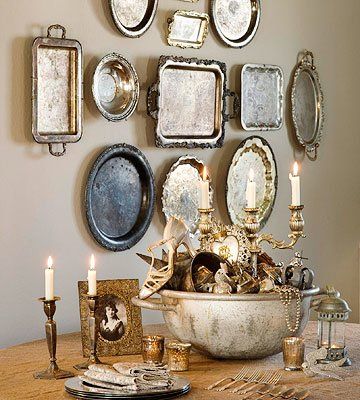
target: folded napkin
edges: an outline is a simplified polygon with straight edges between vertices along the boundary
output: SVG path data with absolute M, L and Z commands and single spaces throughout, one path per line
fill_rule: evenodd
M 131 376 L 135 376 L 146 373 L 147 374 L 166 376 L 168 376 L 168 370 L 166 366 L 159 366 L 143 363 L 136 363 L 125 362 L 121 363 L 116 363 L 112 366 L 115 370 L 122 374 Z

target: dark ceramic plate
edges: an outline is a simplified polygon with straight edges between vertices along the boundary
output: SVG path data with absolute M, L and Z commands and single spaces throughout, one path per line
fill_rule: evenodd
M 155 196 L 155 187 L 153 173 L 149 163 L 144 155 L 139 149 L 127 144 L 118 144 L 108 148 L 99 155 L 92 168 L 89 175 L 86 190 L 86 214 L 91 233 L 99 244 L 107 249 L 114 251 L 124 251 L 135 245 L 147 231 L 153 216 Z

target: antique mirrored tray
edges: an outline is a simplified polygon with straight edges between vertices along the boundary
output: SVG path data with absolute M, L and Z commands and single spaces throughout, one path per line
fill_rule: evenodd
M 241 74 L 241 121 L 242 125 L 245 130 L 257 130 L 261 131 L 268 130 L 276 130 L 280 129 L 283 123 L 283 73 L 281 68 L 275 65 L 255 64 L 247 64 L 243 66 Z
M 292 118 L 296 133 L 296 136 L 300 144 L 304 147 L 307 154 L 315 152 L 310 158 L 316 159 L 317 155 L 317 149 L 320 142 L 323 129 L 324 119 L 324 101 L 318 73 L 314 64 L 314 57 L 312 52 L 305 51 L 296 69 L 293 80 L 291 93 L 292 113 Z
M 193 156 L 187 155 L 181 157 L 173 164 L 168 173 L 165 181 L 163 185 L 162 202 L 162 210 L 167 221 L 172 216 L 182 218 L 192 233 L 196 232 L 200 215 L 198 210 L 200 203 L 200 198 L 199 183 L 202 178 L 201 174 L 204 168 L 204 162 Z M 213 191 L 210 185 L 210 203 L 212 203 Z
M 112 16 L 114 22 L 119 31 L 126 36 L 134 38 L 139 37 L 145 33 L 149 28 L 153 21 L 158 7 L 158 0 L 109 0 L 109 3 Z
M 34 40 L 32 47 L 32 133 L 36 142 L 48 144 L 50 153 L 55 156 L 63 156 L 66 152 L 66 143 L 72 143 L 80 140 L 82 133 L 83 112 L 82 108 L 83 98 L 82 86 L 83 64 L 82 48 L 78 40 L 66 39 L 66 29 L 60 25 L 52 25 L 48 28 L 47 37 L 39 37 Z M 61 31 L 61 37 L 53 37 L 52 32 L 56 30 Z M 53 148 L 57 145 L 62 145 L 62 150 L 58 151 Z
M 127 144 L 118 144 L 108 148 L 99 155 L 92 168 L 89 175 L 86 188 L 86 215 L 90 230 L 93 236 L 100 245 L 112 251 L 121 251 L 126 250 L 133 246 L 143 237 L 149 226 L 153 215 L 155 196 L 155 188 L 153 172 L 145 156 L 139 149 Z
M 119 54 L 115 53 L 111 53 L 103 57 L 98 64 L 94 73 L 92 89 L 93 97 L 100 112 L 108 121 L 118 121 L 130 117 L 136 108 L 139 97 L 139 83 L 137 74 L 132 64 Z
M 225 122 L 234 117 L 234 113 L 230 115 L 226 114 L 226 97 L 231 96 L 235 98 L 235 94 L 226 89 L 226 64 L 212 60 L 201 60 L 194 58 L 187 58 L 171 56 L 161 56 L 159 61 L 157 82 L 149 88 L 148 97 L 148 113 L 156 120 L 155 135 L 155 142 L 157 147 L 199 147 L 206 148 L 221 147 L 224 141 L 225 127 Z M 236 102 L 234 100 L 234 109 Z
M 211 8 L 212 18 L 217 32 L 221 40 L 226 44 L 231 47 L 241 48 L 247 45 L 254 37 L 257 31 L 260 22 L 261 12 L 261 4 L 260 0 L 211 0 Z
M 208 33 L 209 16 L 205 13 L 200 13 L 193 11 L 182 11 L 180 10 L 175 12 L 172 18 L 168 20 L 168 36 L 167 40 L 169 45 L 184 48 L 201 48 Z
M 257 194 L 256 192 L 257 201 L 256 206 L 260 208 L 259 220 L 262 228 L 264 226 L 271 213 L 276 196 L 278 179 L 276 161 L 272 150 L 269 144 L 264 138 L 253 136 L 241 142 L 235 153 L 228 171 L 226 186 L 226 200 L 229 217 L 232 223 L 243 225 L 243 221 L 246 215 L 243 209 L 246 205 L 246 191 L 248 176 L 251 167 L 255 173 L 255 180 L 257 183 Z

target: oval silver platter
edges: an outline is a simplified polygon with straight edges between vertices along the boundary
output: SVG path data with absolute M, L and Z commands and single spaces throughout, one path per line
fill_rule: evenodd
M 111 53 L 103 57 L 98 64 L 94 72 L 92 88 L 93 97 L 97 107 L 102 115 L 108 120 L 114 122 L 129 118 L 135 110 L 139 99 L 139 82 L 137 74 L 132 64 L 119 54 L 115 53 Z
M 232 223 L 242 225 L 246 215 L 243 209 L 246 205 L 246 191 L 248 176 L 251 167 L 255 173 L 255 180 L 257 183 L 257 201 L 256 206 L 260 208 L 259 220 L 262 228 L 265 225 L 271 213 L 276 196 L 278 179 L 277 174 L 277 167 L 273 152 L 269 144 L 264 138 L 253 136 L 240 143 L 233 157 L 228 172 L 226 186 L 226 200 L 228 213 Z
M 93 386 L 83 385 L 78 377 L 68 379 L 65 383 L 65 391 L 75 397 L 87 399 L 111 399 L 116 400 L 133 398 L 148 399 L 165 399 L 177 397 L 185 394 L 189 392 L 191 388 L 189 380 L 182 377 L 173 376 L 174 382 L 172 388 L 134 392 L 124 392 L 113 390 L 105 389 Z
M 158 0 L 109 0 L 109 5 L 114 23 L 121 33 L 128 37 L 135 38 L 139 37 L 145 33 L 149 28 L 153 21 L 158 7 Z
M 186 155 L 181 157 L 173 164 L 168 173 L 163 187 L 162 200 L 162 209 L 167 222 L 171 216 L 182 218 L 192 233 L 196 232 L 200 215 L 198 211 L 200 203 L 200 195 L 199 184 L 204 166 L 204 162 L 193 156 Z M 213 191 L 210 186 L 210 203 L 212 205 Z
M 211 12 L 213 21 L 217 32 L 221 40 L 228 46 L 236 48 L 241 48 L 247 45 L 254 37 L 257 31 L 260 22 L 261 12 L 261 0 L 211 0 Z
M 151 222 L 154 210 L 155 194 L 155 188 L 153 172 L 144 154 L 137 148 L 127 144 L 118 144 L 108 148 L 99 155 L 90 172 L 87 183 L 86 192 L 86 215 L 90 230 L 96 241 L 106 249 L 114 251 L 122 251 L 131 248 L 143 237 Z

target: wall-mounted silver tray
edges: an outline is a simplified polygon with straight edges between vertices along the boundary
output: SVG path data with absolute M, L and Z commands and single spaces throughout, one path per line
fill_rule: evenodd
M 251 167 L 255 173 L 255 180 L 257 184 L 257 207 L 260 207 L 260 223 L 262 228 L 270 216 L 276 196 L 278 179 L 276 161 L 272 150 L 269 144 L 264 138 L 253 136 L 241 142 L 235 153 L 228 171 L 226 187 L 226 198 L 228 213 L 232 223 L 242 225 L 246 214 L 243 209 L 247 205 L 246 200 L 246 191 L 248 176 Z
M 184 48 L 194 48 L 198 49 L 201 48 L 208 33 L 209 17 L 207 13 L 200 13 L 193 11 L 178 10 L 174 14 L 172 18 L 168 20 L 168 36 L 167 40 L 169 45 Z
M 36 142 L 48 144 L 50 153 L 55 156 L 63 156 L 66 151 L 66 143 L 78 142 L 82 135 L 83 109 L 82 77 L 83 73 L 83 61 L 81 44 L 76 40 L 66 38 L 66 29 L 60 25 L 52 25 L 48 28 L 47 37 L 37 37 L 34 41 L 32 47 L 32 133 Z M 62 30 L 61 38 L 55 37 L 51 34 L 53 30 Z M 62 145 L 62 151 L 54 151 L 54 145 Z
M 241 48 L 247 45 L 254 37 L 257 31 L 260 22 L 261 12 L 261 4 L 260 0 L 211 0 L 211 12 L 213 21 L 217 32 L 221 40 L 228 46 L 236 48 Z
M 292 110 L 292 118 L 295 129 L 297 139 L 304 148 L 309 157 L 314 160 L 317 156 L 317 149 L 320 142 L 323 129 L 324 119 L 324 100 L 318 73 L 314 64 L 314 57 L 312 52 L 305 51 L 295 71 L 292 86 L 291 96 Z
M 153 21 L 158 7 L 158 0 L 109 0 L 110 9 L 114 23 L 121 33 L 128 37 L 135 38 L 139 37 L 145 33 L 149 28 Z
M 226 89 L 226 65 L 222 62 L 211 60 L 201 60 L 194 58 L 187 58 L 171 56 L 161 56 L 159 60 L 157 82 L 150 87 L 148 93 L 148 114 L 156 120 L 155 135 L 155 142 L 157 147 L 185 147 L 190 148 L 197 147 L 208 148 L 221 147 L 224 141 L 225 129 L 225 122 L 236 116 L 237 110 L 231 115 L 226 114 L 226 98 L 230 96 L 236 98 L 235 94 Z M 238 103 L 234 100 L 234 110 Z
M 179 158 L 171 167 L 168 173 L 165 181 L 163 185 L 162 202 L 162 210 L 167 221 L 172 216 L 182 218 L 193 234 L 196 230 L 200 216 L 198 210 L 200 203 L 200 187 L 199 183 L 202 179 L 201 175 L 204 168 L 204 163 L 196 157 L 188 155 Z M 210 204 L 212 203 L 213 191 L 210 184 Z
M 278 66 L 261 64 L 247 64 L 243 66 L 241 74 L 241 122 L 244 129 L 249 131 L 254 130 L 260 131 L 275 130 L 280 129 L 283 123 L 283 90 L 284 82 L 282 69 Z
M 119 54 L 115 53 L 111 53 L 103 57 L 98 64 L 94 73 L 92 89 L 93 97 L 100 112 L 107 120 L 116 122 L 130 117 L 136 108 L 139 97 L 139 83 L 137 74 L 132 64 Z
M 111 146 L 101 153 L 94 163 L 88 178 L 86 190 L 86 215 L 91 233 L 99 244 L 107 249 L 114 251 L 121 251 L 129 249 L 137 243 L 146 232 L 152 220 L 155 198 L 155 186 L 153 172 L 144 154 L 137 148 L 124 143 Z

